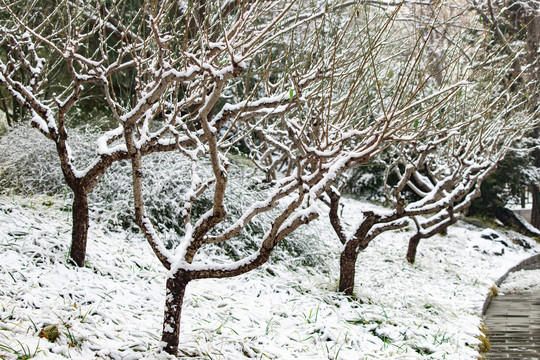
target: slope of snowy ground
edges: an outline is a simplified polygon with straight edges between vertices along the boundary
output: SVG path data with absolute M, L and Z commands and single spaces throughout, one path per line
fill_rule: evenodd
M 476 359 L 481 307 L 492 283 L 514 264 L 540 250 L 530 239 L 532 249 L 526 250 L 511 241 L 516 235 L 499 233 L 498 242 L 483 238 L 488 232 L 463 223 L 449 229 L 448 237 L 437 236 L 421 242 L 415 266 L 405 262 L 406 242 L 411 233 L 406 231 L 388 233 L 375 240 L 359 258 L 355 291 L 359 301 L 349 299 L 336 292 L 338 273 L 339 245 L 327 221 L 321 219 L 303 230 L 302 236 L 318 241 L 311 249 L 322 263 L 310 266 L 309 250 L 303 258 L 286 258 L 286 252 L 279 249 L 275 257 L 282 258 L 244 276 L 225 280 L 203 280 L 191 283 L 186 296 L 182 318 L 179 359 L 210 359 Z M 69 213 L 62 210 L 63 202 L 54 198 L 28 198 L 0 197 L 0 358 L 11 359 L 30 357 L 37 359 L 166 359 L 171 357 L 158 351 L 161 330 L 165 272 L 141 236 L 122 231 L 112 232 L 93 222 L 91 227 L 86 268 L 74 268 L 66 263 L 70 236 Z M 352 224 L 360 209 L 373 206 L 348 199 L 344 213 Z M 61 336 L 53 343 L 39 337 L 40 331 L 51 324 L 58 327 Z

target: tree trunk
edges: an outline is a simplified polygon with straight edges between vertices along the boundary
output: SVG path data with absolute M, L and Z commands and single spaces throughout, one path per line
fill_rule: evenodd
M 538 187 L 538 185 L 534 184 L 530 184 L 532 200 L 531 220 L 531 224 L 538 229 L 540 229 L 540 195 Z
M 77 189 L 74 189 L 74 199 L 72 213 L 73 222 L 72 233 L 72 239 L 70 256 L 79 267 L 83 267 L 85 261 L 87 240 L 89 224 L 89 218 L 87 194 L 85 190 L 81 188 Z
M 409 241 L 408 249 L 406 257 L 409 263 L 414 264 L 418 246 L 421 238 L 418 234 L 417 234 L 412 237 Z
M 528 185 L 531 193 L 532 200 L 531 219 L 531 223 L 535 228 L 540 229 L 540 202 L 539 183 L 535 183 Z M 540 168 L 540 149 L 535 149 L 532 151 L 533 163 L 536 168 Z M 533 132 L 532 136 L 536 139 L 540 138 L 540 128 L 536 128 Z
M 346 246 L 341 254 L 340 261 L 340 272 L 339 291 L 347 295 L 353 295 L 355 275 L 355 267 L 358 254 L 355 247 L 351 246 Z
M 168 278 L 166 284 L 166 301 L 165 306 L 162 339 L 164 346 L 163 350 L 172 355 L 176 356 L 178 351 L 182 305 L 186 287 L 189 281 L 185 280 L 181 280 Z
M 513 211 L 503 207 L 495 209 L 495 217 L 505 225 L 505 226 L 513 228 L 516 231 L 526 236 L 533 237 L 538 237 L 538 233 L 533 232 L 528 228 L 526 223 L 525 223 L 519 218 L 516 215 Z

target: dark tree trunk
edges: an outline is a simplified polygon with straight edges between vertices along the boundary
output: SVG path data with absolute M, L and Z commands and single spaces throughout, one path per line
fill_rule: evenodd
M 531 220 L 531 224 L 538 229 L 540 229 L 540 194 L 538 188 L 538 186 L 534 184 L 530 184 L 532 201 Z
M 166 301 L 165 306 L 162 339 L 162 343 L 164 343 L 164 351 L 172 355 L 176 356 L 178 351 L 179 342 L 180 326 L 182 306 L 186 287 L 189 281 L 168 278 L 166 284 Z
M 89 224 L 89 219 L 87 193 L 83 188 L 73 190 L 74 198 L 72 214 L 73 219 L 72 236 L 71 251 L 70 255 L 73 260 L 79 267 L 83 267 L 85 261 L 87 240 Z
M 531 220 L 531 224 L 538 229 L 540 229 L 540 201 L 539 184 L 533 184 L 535 183 L 529 185 L 529 189 L 531 193 L 532 201 Z M 535 149 L 532 151 L 533 163 L 536 168 L 540 168 L 540 149 Z M 540 137 L 540 128 L 537 128 L 533 133 L 533 137 L 537 139 Z
M 339 291 L 344 293 L 347 295 L 353 295 L 355 276 L 355 267 L 357 259 L 358 253 L 356 250 L 356 247 L 350 246 L 346 246 L 341 254 L 340 261 L 340 270 Z
M 409 241 L 407 254 L 406 257 L 409 263 L 414 264 L 417 251 L 417 248 L 421 239 L 421 237 L 417 234 L 415 234 Z
M 538 236 L 538 234 L 533 232 L 516 216 L 514 212 L 506 208 L 497 208 L 495 211 L 495 215 L 497 219 L 503 223 L 504 225 L 512 228 L 518 232 L 526 236 L 533 237 Z

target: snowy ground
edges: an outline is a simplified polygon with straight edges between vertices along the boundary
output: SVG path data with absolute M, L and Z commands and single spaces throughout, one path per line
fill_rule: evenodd
M 501 285 L 499 290 L 504 293 L 523 292 L 532 291 L 536 291 L 540 290 L 540 270 L 522 270 L 510 274 Z
M 180 344 L 181 358 L 208 359 L 477 359 L 476 348 L 481 307 L 494 280 L 519 261 L 540 251 L 540 247 L 531 241 L 532 249 L 526 250 L 511 241 L 519 235 L 498 231 L 499 237 L 492 240 L 481 237 L 493 237 L 492 232 L 461 223 L 451 228 L 447 237 L 438 236 L 421 242 L 415 266 L 405 262 L 406 241 L 411 234 L 405 231 L 388 233 L 375 240 L 359 258 L 355 291 L 360 301 L 353 301 L 335 292 L 337 287 L 339 244 L 324 218 L 309 226 L 306 234 L 317 235 L 324 263 L 310 268 L 300 263 L 310 263 L 304 258 L 275 261 L 244 276 L 226 280 L 202 280 L 190 284 L 184 305 Z M 66 263 L 70 236 L 69 213 L 62 210 L 62 201 L 49 198 L 0 198 L 0 358 L 13 359 L 29 357 L 53 359 L 167 359 L 157 350 L 161 328 L 165 272 L 140 236 L 121 231 L 111 232 L 93 222 L 88 247 L 88 265 L 84 268 L 74 268 Z M 39 337 L 40 330 L 51 324 L 57 325 L 61 335 L 54 343 Z M 359 210 L 371 206 L 350 200 L 344 213 L 353 221 Z

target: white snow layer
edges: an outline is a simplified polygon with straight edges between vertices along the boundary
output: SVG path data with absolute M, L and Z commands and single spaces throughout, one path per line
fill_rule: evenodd
M 521 270 L 510 274 L 501 285 L 499 290 L 505 293 L 525 292 L 532 291 L 536 292 L 540 291 L 540 270 Z
M 480 229 L 464 224 L 451 227 L 446 237 L 437 236 L 420 242 L 416 265 L 410 265 L 405 259 L 407 240 L 413 231 L 389 232 L 377 239 L 358 257 L 355 293 L 359 300 L 350 299 L 336 292 L 340 245 L 324 216 L 309 226 L 307 233 L 317 236 L 325 264 L 309 268 L 298 257 L 272 262 L 253 272 L 231 279 L 195 281 L 188 286 L 182 316 L 179 359 L 202 359 L 476 359 L 481 307 L 492 283 L 514 264 L 538 251 L 538 245 L 526 251 L 511 242 L 512 234 L 500 235 L 509 245 L 499 257 L 501 243 L 481 238 Z M 86 268 L 76 268 L 65 264 L 70 240 L 70 213 L 62 210 L 62 201 L 52 198 L 0 198 L 0 356 L 10 360 L 26 354 L 38 359 L 168 359 L 172 357 L 159 351 L 167 271 L 161 266 L 142 237 L 125 232 L 108 232 L 98 224 L 91 223 Z M 352 224 L 361 211 L 374 205 L 348 200 L 344 212 Z M 61 334 L 54 343 L 39 337 L 40 330 L 50 324 L 57 324 Z

